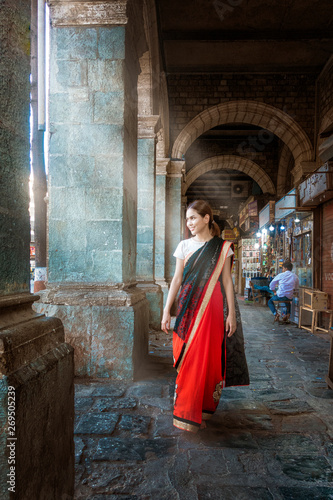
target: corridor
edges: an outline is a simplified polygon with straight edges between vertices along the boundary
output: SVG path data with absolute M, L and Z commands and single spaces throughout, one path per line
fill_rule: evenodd
M 195 435 L 175 429 L 172 425 L 172 404 L 175 373 L 171 364 L 171 338 L 159 333 L 150 333 L 150 358 L 140 380 L 133 383 L 89 381 L 78 380 L 76 386 L 76 420 L 75 424 L 76 478 L 75 498 L 94 500 L 197 500 L 266 500 L 333 499 L 333 391 L 328 390 L 325 381 L 328 365 L 329 340 L 327 335 L 314 335 L 299 329 L 293 324 L 276 326 L 268 309 L 240 302 L 251 382 L 249 387 L 229 388 L 223 391 L 219 407 L 206 429 Z

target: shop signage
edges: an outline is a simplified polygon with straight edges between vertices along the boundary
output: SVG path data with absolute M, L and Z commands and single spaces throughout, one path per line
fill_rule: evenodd
M 275 204 L 275 220 L 279 220 L 294 212 L 296 208 L 296 189 L 292 189 L 287 195 L 282 198 L 277 202 Z
M 234 240 L 235 238 L 235 234 L 233 230 L 229 229 L 226 229 L 222 231 L 222 239 L 225 240 Z
M 258 229 L 259 221 L 258 217 L 250 217 L 245 220 L 245 225 L 244 227 L 245 231 L 253 230 Z
M 328 162 L 322 166 L 306 180 L 300 184 L 299 188 L 300 204 L 302 206 L 317 205 L 333 198 L 333 162 Z
M 247 217 L 247 207 L 245 207 L 241 210 L 239 218 L 239 225 L 242 226 L 244 224 L 245 220 Z
M 274 215 L 275 201 L 270 201 L 259 213 L 259 229 L 263 228 L 266 224 L 273 223 L 274 221 Z
M 330 295 L 330 308 L 333 309 L 333 201 L 323 204 L 323 210 L 322 219 L 324 222 L 322 225 L 322 253 L 321 257 L 322 269 L 322 290 Z
M 257 200 L 253 201 L 248 204 L 248 216 L 250 217 L 254 217 L 258 216 L 258 205 Z

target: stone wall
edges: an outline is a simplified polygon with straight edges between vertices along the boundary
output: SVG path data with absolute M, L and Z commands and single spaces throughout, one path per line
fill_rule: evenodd
M 168 87 L 169 93 L 171 138 L 173 142 L 178 134 L 188 122 L 205 109 L 226 101 L 237 100 L 256 100 L 274 106 L 288 114 L 305 130 L 311 140 L 313 140 L 315 107 L 315 75 L 307 74 L 303 75 L 297 74 L 242 75 L 222 74 L 168 74 Z

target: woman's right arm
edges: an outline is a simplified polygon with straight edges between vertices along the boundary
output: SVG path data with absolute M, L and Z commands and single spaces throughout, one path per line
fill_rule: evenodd
M 163 315 L 161 324 L 161 328 L 166 334 L 170 328 L 171 317 L 170 313 L 171 309 L 180 287 L 182 280 L 183 271 L 184 267 L 184 260 L 177 258 L 176 263 L 176 268 L 175 273 L 171 282 L 166 303 L 163 313 Z

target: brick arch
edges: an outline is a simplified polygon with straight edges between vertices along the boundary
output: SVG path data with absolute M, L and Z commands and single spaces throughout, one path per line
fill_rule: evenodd
M 216 126 L 231 123 L 246 123 L 255 125 L 263 128 L 271 132 L 281 139 L 289 148 L 294 158 L 296 167 L 301 161 L 311 161 L 313 156 L 313 148 L 309 138 L 297 122 L 286 113 L 277 108 L 267 104 L 255 101 L 229 101 L 207 109 L 202 112 L 189 122 L 180 133 L 175 141 L 172 152 L 172 158 L 182 159 L 190 146 L 199 136 L 208 130 Z
M 209 158 L 199 163 L 188 172 L 186 176 L 186 180 L 182 186 L 182 195 L 184 196 L 187 190 L 196 179 L 207 172 L 214 170 L 222 170 L 231 169 L 240 171 L 251 177 L 260 187 L 264 193 L 268 193 L 274 195 L 276 192 L 273 182 L 265 171 L 257 164 L 253 161 L 240 156 L 228 155 L 221 155 Z

